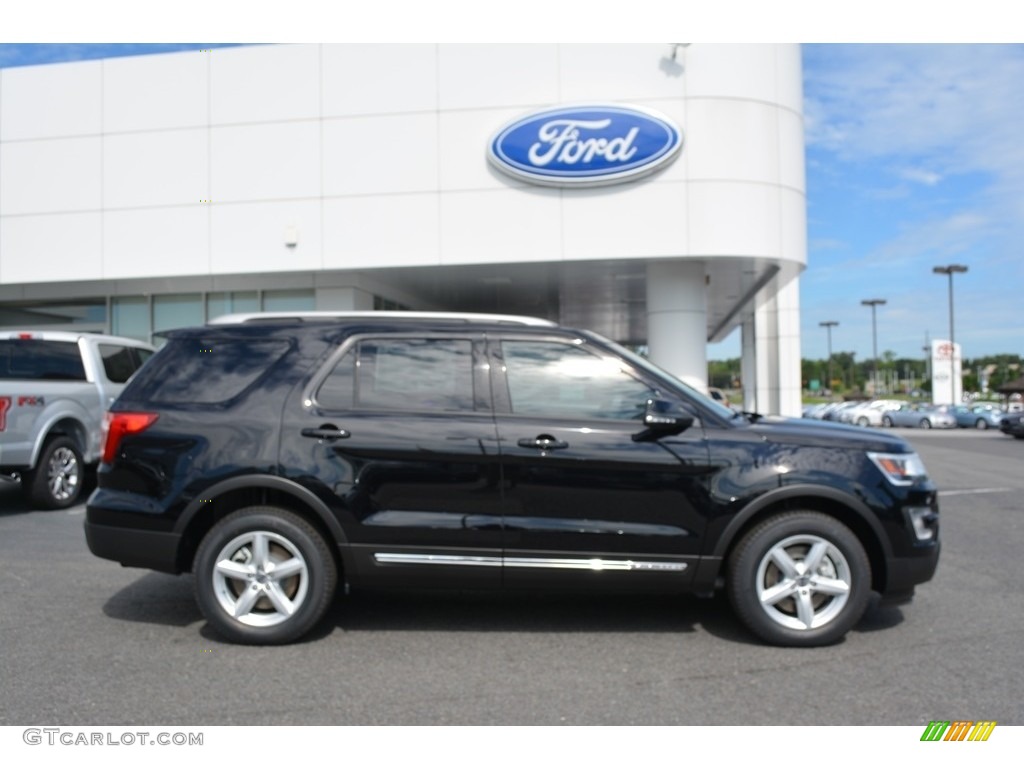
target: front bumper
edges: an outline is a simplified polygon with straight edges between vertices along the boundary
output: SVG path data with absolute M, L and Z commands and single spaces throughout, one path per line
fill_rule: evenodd
M 932 546 L 928 547 L 927 551 L 912 557 L 892 558 L 887 561 L 887 571 L 886 586 L 882 596 L 887 602 L 899 602 L 902 595 L 912 595 L 916 585 L 926 582 L 932 579 L 936 570 L 940 553 L 941 543 L 937 542 Z

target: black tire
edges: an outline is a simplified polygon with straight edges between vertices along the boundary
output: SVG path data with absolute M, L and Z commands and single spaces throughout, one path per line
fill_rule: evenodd
M 85 477 L 85 469 L 81 450 L 73 439 L 66 436 L 58 436 L 47 441 L 42 450 L 35 468 L 22 476 L 22 487 L 32 505 L 37 508 L 52 510 L 68 508 L 76 503 L 81 495 Z
M 894 427 L 893 426 L 893 422 L 891 418 L 885 415 L 882 420 L 883 426 L 890 428 Z
M 989 428 L 988 422 L 984 419 L 978 419 L 975 424 L 975 427 L 980 430 L 985 430 Z
M 746 533 L 729 558 L 726 588 L 735 613 L 743 624 L 758 637 L 772 644 L 796 647 L 820 646 L 837 642 L 860 620 L 867 606 L 871 590 L 871 567 L 863 546 L 852 531 L 834 518 L 817 512 L 799 511 L 779 514 L 759 524 Z M 816 548 L 818 566 L 811 575 L 799 572 Z M 785 566 L 794 569 L 791 578 L 785 575 Z
M 869 418 L 862 416 L 858 418 L 857 423 L 860 427 L 865 427 L 869 426 Z
M 923 429 L 931 429 L 932 425 L 929 419 L 925 418 L 919 422 L 919 427 Z
M 287 510 L 264 505 L 240 509 L 216 524 L 202 540 L 193 563 L 196 599 L 204 616 L 212 627 L 229 641 L 246 644 L 283 644 L 299 639 L 314 627 L 324 615 L 333 600 L 338 574 L 334 558 L 321 534 L 303 518 Z M 284 566 L 289 570 L 283 577 L 273 578 L 274 569 Z M 226 569 L 218 563 L 229 563 Z

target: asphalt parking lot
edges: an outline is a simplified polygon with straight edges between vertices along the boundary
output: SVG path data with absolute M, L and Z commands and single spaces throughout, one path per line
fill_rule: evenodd
M 1024 472 L 1024 443 L 992 432 L 897 430 L 913 442 L 941 487 L 943 554 L 935 580 L 921 587 L 913 604 L 896 608 L 874 607 L 840 645 L 817 649 L 782 649 L 760 645 L 739 626 L 724 599 L 463 595 L 357 595 L 339 598 L 327 622 L 303 643 L 276 649 L 225 645 L 207 628 L 192 598 L 192 579 L 123 568 L 90 555 L 82 534 L 84 505 L 60 512 L 32 512 L 12 490 L 0 488 L 0 562 L 4 573 L 0 612 L 2 647 L 0 725 L 408 725 L 709 725 L 918 725 L 937 719 L 995 720 L 1004 725 L 1024 725 L 1024 588 Z

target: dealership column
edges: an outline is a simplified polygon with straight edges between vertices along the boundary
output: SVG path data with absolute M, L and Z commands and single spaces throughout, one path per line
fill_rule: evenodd
M 801 369 L 799 315 L 799 278 L 793 277 L 780 286 L 781 280 L 777 275 L 758 294 L 754 318 L 756 411 L 765 414 L 778 414 L 788 416 L 799 416 L 801 411 Z
M 649 261 L 647 265 L 647 337 L 650 357 L 653 362 L 702 391 L 707 391 L 707 332 L 705 270 L 703 261 Z

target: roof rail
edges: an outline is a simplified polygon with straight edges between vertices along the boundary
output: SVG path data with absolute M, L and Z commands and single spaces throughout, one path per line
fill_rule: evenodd
M 469 322 L 487 322 L 520 325 L 553 327 L 557 324 L 545 319 L 526 316 L 480 313 L 447 312 L 391 311 L 298 311 L 296 312 L 266 312 L 236 313 L 223 315 L 208 321 L 207 325 L 217 325 L 282 320 L 304 321 L 309 320 L 319 321 L 335 319 L 398 319 L 421 320 L 441 320 Z

